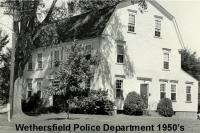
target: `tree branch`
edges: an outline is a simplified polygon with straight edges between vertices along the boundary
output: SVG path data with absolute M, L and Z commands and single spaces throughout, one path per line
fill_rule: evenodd
M 57 1 L 58 0 L 53 0 L 52 4 L 48 12 L 46 17 L 45 18 L 42 23 L 50 22 L 49 21 L 51 16 L 54 8 Z

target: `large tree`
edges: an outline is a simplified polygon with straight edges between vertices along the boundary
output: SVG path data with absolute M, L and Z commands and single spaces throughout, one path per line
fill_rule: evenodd
M 6 8 L 6 13 L 10 15 L 13 15 L 14 20 L 13 25 L 15 36 L 16 37 L 13 43 L 17 42 L 14 49 L 15 53 L 14 80 L 14 94 L 10 94 L 14 96 L 13 105 L 13 110 L 14 114 L 21 113 L 22 113 L 21 108 L 21 93 L 25 86 L 24 85 L 25 80 L 23 78 L 23 70 L 31 55 L 31 51 L 36 48 L 39 47 L 38 44 L 38 40 L 41 40 L 41 35 L 43 32 L 43 40 L 48 40 L 47 37 L 51 36 L 54 36 L 52 31 L 50 27 L 54 27 L 49 23 L 50 21 L 50 17 L 57 1 L 58 0 L 53 0 L 53 1 L 49 10 L 45 18 L 42 22 L 38 21 L 37 14 L 37 10 L 41 3 L 40 2 L 42 1 L 38 0 L 5 0 L 2 4 L 2 6 Z M 48 41 L 53 43 L 55 42 L 53 37 L 52 37 L 53 39 L 54 40 Z
M 0 104 L 4 104 L 8 102 L 9 87 L 10 75 L 9 77 L 10 71 L 10 63 L 11 53 L 10 49 L 2 50 L 5 48 L 9 41 L 8 39 L 8 35 L 4 36 L 1 36 L 1 29 L 0 32 Z
M 194 77 L 199 80 L 200 76 L 200 63 L 197 56 L 196 52 L 194 52 L 189 49 L 184 49 L 182 50 L 181 51 L 181 66 L 183 70 L 190 74 Z

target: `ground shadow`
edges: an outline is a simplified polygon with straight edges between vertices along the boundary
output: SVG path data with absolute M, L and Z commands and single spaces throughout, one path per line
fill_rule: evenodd
M 55 120 L 72 120 L 81 119 L 79 118 L 49 118 L 45 120 L 48 120 L 46 121 Z

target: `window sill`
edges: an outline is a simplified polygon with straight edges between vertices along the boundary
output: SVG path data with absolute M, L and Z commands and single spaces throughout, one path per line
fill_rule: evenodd
M 192 103 L 192 101 L 187 101 L 184 103 Z
M 164 68 L 161 70 L 166 71 L 170 71 L 170 69 L 164 69 Z
M 136 34 L 136 33 L 137 32 L 127 31 L 127 33 Z
M 161 39 L 162 39 L 162 37 L 154 36 L 154 38 Z
M 124 63 L 114 63 L 117 65 L 124 65 Z
M 177 102 L 177 100 L 170 100 L 173 102 Z

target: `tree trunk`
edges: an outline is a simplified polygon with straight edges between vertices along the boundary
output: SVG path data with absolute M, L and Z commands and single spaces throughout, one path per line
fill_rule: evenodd
M 14 96 L 13 101 L 13 115 L 23 115 L 22 106 L 21 99 L 22 101 L 22 93 L 25 88 L 25 81 L 23 77 L 19 77 L 15 80 L 14 87 L 14 93 L 13 98 Z

